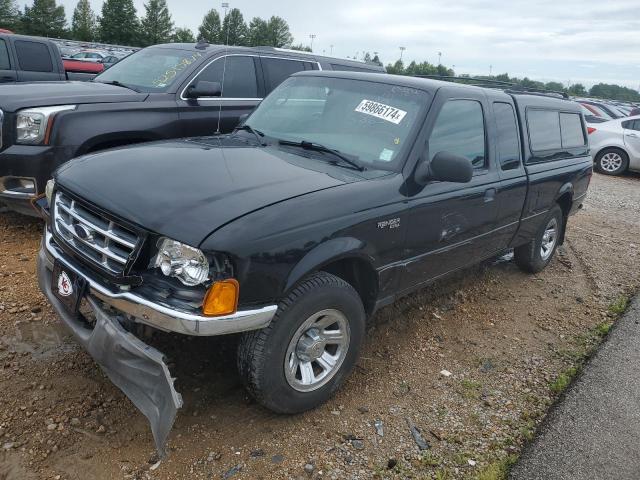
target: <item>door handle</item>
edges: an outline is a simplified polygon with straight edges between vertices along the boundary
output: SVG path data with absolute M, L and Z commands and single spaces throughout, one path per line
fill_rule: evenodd
M 486 203 L 494 201 L 496 192 L 496 189 L 494 188 L 490 188 L 485 191 L 484 198 L 484 202 Z
M 628 133 L 627 136 L 629 137 L 638 138 L 638 135 L 633 133 Z

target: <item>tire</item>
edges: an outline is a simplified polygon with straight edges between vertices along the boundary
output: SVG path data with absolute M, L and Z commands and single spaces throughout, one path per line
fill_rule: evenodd
M 544 269 L 552 259 L 560 240 L 564 226 L 564 216 L 560 207 L 556 204 L 550 211 L 538 232 L 530 242 L 514 249 L 514 258 L 515 262 L 520 269 L 529 273 L 537 273 Z
M 628 169 L 629 161 L 628 155 L 622 150 L 613 148 L 609 148 L 603 150 L 597 154 L 595 161 L 596 170 L 601 173 L 607 175 L 621 175 Z
M 318 272 L 308 277 L 296 286 L 286 298 L 281 301 L 270 325 L 263 329 L 245 333 L 239 342 L 237 362 L 240 375 L 247 390 L 258 403 L 277 413 L 292 414 L 303 412 L 319 406 L 330 398 L 341 385 L 352 369 L 357 359 L 365 333 L 366 316 L 362 302 L 358 294 L 350 284 L 335 276 L 324 272 Z M 342 333 L 342 344 L 338 339 L 338 333 Z M 335 363 L 330 369 L 330 361 Z M 309 375 L 309 367 L 313 375 Z

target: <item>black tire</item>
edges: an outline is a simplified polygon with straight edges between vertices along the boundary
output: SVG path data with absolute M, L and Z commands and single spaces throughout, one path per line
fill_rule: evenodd
M 615 148 L 607 148 L 598 153 L 595 160 L 595 167 L 598 172 L 607 175 L 617 176 L 622 174 L 627 171 L 629 164 L 629 158 L 625 151 Z
M 329 399 L 341 385 L 352 369 L 357 359 L 365 333 L 366 316 L 362 302 L 358 294 L 350 284 L 335 276 L 324 272 L 317 272 L 300 282 L 278 306 L 278 310 L 269 326 L 263 329 L 245 333 L 240 340 L 237 359 L 238 369 L 246 389 L 257 402 L 274 412 L 289 414 L 299 413 L 317 407 Z M 297 331 L 304 323 L 316 313 L 328 309 L 335 309 L 342 313 L 347 320 L 350 332 L 350 340 L 340 367 L 327 383 L 312 391 L 301 392 L 291 386 L 285 373 L 285 359 L 289 345 Z
M 528 243 L 514 249 L 514 258 L 515 262 L 520 269 L 529 273 L 537 273 L 544 269 L 552 259 L 558 246 L 565 224 L 562 209 L 556 204 L 550 211 L 546 217 L 541 227 L 532 240 Z M 543 242 L 543 238 L 547 229 L 555 220 L 556 230 L 555 242 L 549 253 L 543 258 L 542 248 Z

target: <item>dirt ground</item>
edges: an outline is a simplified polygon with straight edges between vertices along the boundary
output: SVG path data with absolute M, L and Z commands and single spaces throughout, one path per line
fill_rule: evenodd
M 615 317 L 611 305 L 632 294 L 640 283 L 640 176 L 613 178 L 595 174 L 585 208 L 570 220 L 566 242 L 547 270 L 534 276 L 521 273 L 507 256 L 448 279 L 408 297 L 378 313 L 356 369 L 339 393 L 327 405 L 299 416 L 277 416 L 249 401 L 235 372 L 234 337 L 192 340 L 172 335 L 163 339 L 185 401 L 169 440 L 169 456 L 158 464 L 147 421 L 66 333 L 36 287 L 35 262 L 42 227 L 38 221 L 7 213 L 0 213 L 0 480 L 31 478 L 74 479 L 149 478 L 153 479 L 408 478 L 498 478 L 501 466 L 519 450 L 558 393 L 551 383 L 569 367 L 595 327 Z M 411 432 L 414 426 L 429 447 L 421 451 Z

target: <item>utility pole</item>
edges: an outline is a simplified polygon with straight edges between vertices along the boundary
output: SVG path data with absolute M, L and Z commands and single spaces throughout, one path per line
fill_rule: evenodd
M 402 61 L 403 57 L 403 53 L 406 49 L 406 47 L 402 46 L 399 47 L 400 51 L 400 61 Z
M 491 65 L 489 65 L 490 73 L 489 71 L 489 76 L 492 76 L 492 70 L 493 66 Z
M 438 65 L 441 65 L 441 60 L 442 52 L 438 51 L 440 52 L 437 52 L 438 56 Z
M 331 45 L 330 46 L 330 55 L 334 54 L 333 53 L 334 44 L 333 46 L 333 44 Z
M 311 44 L 310 47 L 313 52 L 313 44 L 314 40 L 316 37 L 316 35 L 314 34 L 310 34 L 309 36 L 311 40 Z
M 226 20 L 227 12 L 227 11 L 229 7 L 229 3 L 227 2 L 223 2 L 221 5 L 221 6 L 224 10 L 224 14 L 223 25 L 224 27 L 224 20 Z M 225 45 L 229 44 L 228 43 L 229 31 L 229 25 L 227 25 L 227 29 L 225 41 Z

